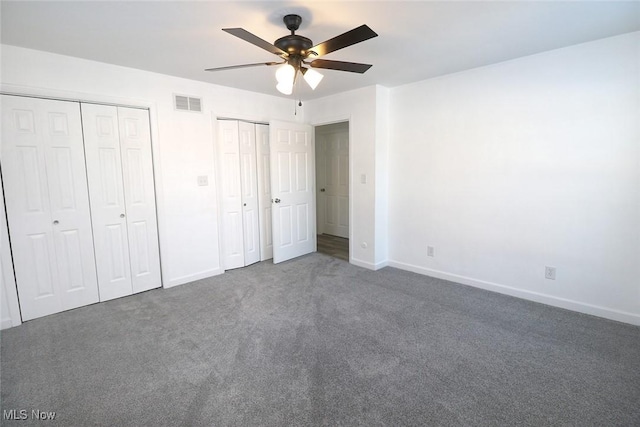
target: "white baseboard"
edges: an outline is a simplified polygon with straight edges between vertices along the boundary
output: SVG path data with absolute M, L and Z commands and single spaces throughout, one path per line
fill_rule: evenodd
M 224 272 L 222 269 L 218 268 L 216 269 L 208 270 L 190 275 L 183 276 L 164 281 L 163 286 L 165 288 L 169 288 L 181 285 L 202 279 L 218 275 Z
M 389 266 L 433 277 L 458 283 L 504 294 L 549 305 L 604 318 L 640 326 L 640 315 L 585 303 L 536 292 L 515 288 L 508 286 L 441 271 L 431 269 L 397 261 L 388 261 Z
M 12 321 L 12 319 L 5 319 L 1 321 L 0 322 L 0 330 L 8 329 L 9 328 L 20 325 L 21 323 L 18 319 L 17 322 Z
M 351 264 L 367 269 L 375 271 L 385 267 L 388 266 L 388 262 L 386 261 L 381 262 L 377 263 L 372 263 L 353 258 L 351 258 L 350 261 Z

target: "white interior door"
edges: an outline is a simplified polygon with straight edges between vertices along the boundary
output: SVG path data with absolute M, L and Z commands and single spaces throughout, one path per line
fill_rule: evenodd
M 324 174 L 324 185 L 320 190 L 323 198 L 324 212 L 322 229 L 324 233 L 345 238 L 349 238 L 349 150 L 348 129 L 333 132 L 323 135 L 322 148 L 324 152 L 324 161 L 322 165 L 326 168 Z
M 249 265 L 260 261 L 260 239 L 258 197 L 258 189 L 257 182 L 258 178 L 256 162 L 256 141 L 255 126 L 253 123 L 239 122 L 239 143 L 240 161 L 243 225 L 244 257 L 244 266 Z
M 257 171 L 258 175 L 258 196 L 260 236 L 260 252 L 262 261 L 273 258 L 272 220 L 271 191 L 271 178 L 269 136 L 269 125 L 256 124 Z
M 315 152 L 313 134 L 313 128 L 306 124 L 272 121 L 270 125 L 271 181 L 273 204 L 273 241 L 274 263 L 278 263 L 292 258 L 316 251 L 315 161 Z
M 82 104 L 82 115 L 90 199 L 100 296 L 100 300 L 104 301 L 133 294 L 131 275 L 129 248 L 123 179 L 117 107 L 92 104 Z
M 2 95 L 2 171 L 14 263 L 23 321 L 97 302 L 98 293 L 87 189 L 79 103 Z
M 128 234 L 131 275 L 133 294 L 160 287 L 161 280 L 158 235 L 157 226 L 150 130 L 149 115 L 147 110 L 133 108 L 117 107 L 118 116 L 126 216 L 125 216 Z
M 239 143 L 238 122 L 229 120 L 218 120 L 218 128 L 219 176 L 221 199 L 223 251 L 224 270 L 226 270 L 245 266 L 244 253 L 244 237 L 242 211 L 242 201 L 240 163 L 240 150 Z

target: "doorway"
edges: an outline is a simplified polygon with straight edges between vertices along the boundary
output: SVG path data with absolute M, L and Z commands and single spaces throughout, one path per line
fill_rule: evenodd
M 317 228 L 318 232 L 317 245 L 318 251 L 347 261 L 349 260 L 349 121 L 324 125 L 315 127 L 316 155 L 317 211 Z

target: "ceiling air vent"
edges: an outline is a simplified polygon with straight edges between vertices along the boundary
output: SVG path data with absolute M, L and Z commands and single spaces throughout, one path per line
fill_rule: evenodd
M 202 112 L 201 103 L 201 98 L 190 97 L 182 95 L 174 95 L 174 105 L 176 110 L 187 111 Z

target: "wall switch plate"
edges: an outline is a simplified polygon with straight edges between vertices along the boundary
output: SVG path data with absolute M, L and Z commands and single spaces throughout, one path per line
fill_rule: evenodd
M 546 266 L 545 269 L 545 279 L 551 280 L 555 280 L 556 278 L 556 268 L 554 267 Z
M 361 184 L 366 184 L 367 182 L 367 175 L 365 174 L 361 174 L 360 180 Z
M 427 256 L 430 257 L 435 257 L 435 248 L 432 246 L 427 246 Z
M 208 176 L 204 175 L 206 176 L 198 176 L 197 178 L 197 182 L 198 186 L 208 186 Z

